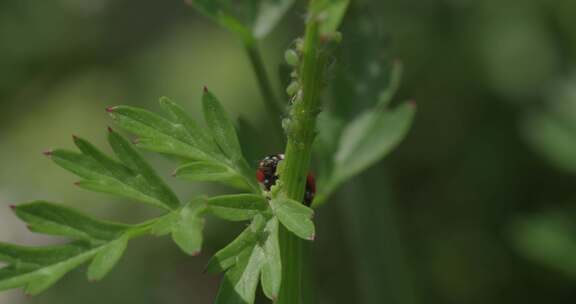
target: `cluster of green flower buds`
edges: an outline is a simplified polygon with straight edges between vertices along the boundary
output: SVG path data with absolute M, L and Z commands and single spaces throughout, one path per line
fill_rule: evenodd
M 291 81 L 286 90 L 286 92 L 291 99 L 291 103 L 295 103 L 300 99 L 302 94 L 301 85 L 299 77 L 299 68 L 302 56 L 303 46 L 303 42 L 301 38 L 297 38 L 294 43 L 294 47 L 287 50 L 284 55 L 286 63 L 294 68 L 290 75 Z

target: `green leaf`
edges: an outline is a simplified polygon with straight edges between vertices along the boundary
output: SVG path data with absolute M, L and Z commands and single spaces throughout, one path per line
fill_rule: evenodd
M 252 31 L 254 36 L 258 39 L 260 39 L 268 35 L 286 13 L 291 7 L 295 1 L 293 0 L 265 0 L 260 2 L 259 11 L 255 21 L 253 25 Z
M 402 64 L 399 60 L 395 60 L 392 65 L 390 76 L 389 83 L 386 89 L 380 92 L 378 99 L 378 107 L 384 109 L 389 105 L 397 91 L 400 86 L 402 75 L 403 68 Z
M 50 153 L 51 159 L 60 166 L 83 178 L 77 185 L 85 189 L 117 195 L 150 204 L 154 206 L 169 210 L 177 208 L 179 204 L 178 199 L 127 141 L 115 132 L 111 131 L 109 135 L 109 142 L 122 162 L 119 162 L 105 155 L 88 142 L 75 136 L 74 142 L 83 153 L 74 152 L 63 150 L 56 150 Z
M 206 161 L 196 161 L 187 163 L 177 168 L 173 175 L 185 179 L 194 181 L 215 182 L 219 182 L 243 190 L 251 190 L 250 186 L 242 175 L 240 175 L 232 168 L 221 163 Z
M 101 248 L 98 253 L 93 260 L 88 269 L 87 276 L 89 281 L 96 281 L 100 280 L 107 274 L 111 271 L 111 270 L 117 263 L 122 256 L 127 246 L 128 241 L 128 237 L 125 236 L 113 241 L 112 241 L 106 245 Z
M 349 5 L 350 1 L 348 0 L 317 0 L 313 2 L 310 10 L 311 14 L 315 15 L 322 20 L 320 27 L 320 34 L 330 34 L 336 31 L 340 25 Z
M 217 304 L 240 304 L 253 303 L 255 299 L 255 294 L 258 283 L 260 272 L 264 258 L 264 254 L 261 248 L 256 246 L 241 253 L 236 264 L 226 272 L 217 295 L 215 302 Z
M 171 233 L 173 227 L 179 220 L 180 215 L 178 211 L 174 211 L 167 214 L 156 220 L 152 226 L 150 232 L 152 235 L 159 236 L 163 236 Z
M 222 106 L 215 96 L 205 88 L 202 100 L 204 117 L 209 129 L 210 130 L 215 141 L 226 156 L 235 163 L 243 159 L 242 153 L 234 125 Z
M 261 246 L 264 253 L 264 258 L 261 273 L 261 283 L 264 294 L 270 299 L 274 301 L 277 297 L 281 286 L 282 272 L 282 268 L 278 230 L 278 219 L 274 217 L 268 221 L 264 230 L 266 238 Z
M 84 251 L 60 261 L 51 261 L 47 264 L 43 264 L 35 268 L 28 267 L 21 269 L 14 268 L 13 266 L 9 266 L 8 270 L 0 274 L 0 291 L 19 287 L 26 286 L 25 290 L 26 294 L 35 295 L 47 289 L 69 271 L 79 266 L 90 259 L 98 252 L 98 248 Z
M 170 115 L 171 120 L 162 117 L 146 110 L 125 106 L 109 107 L 108 112 L 122 128 L 139 136 L 136 145 L 140 148 L 173 156 L 185 161 L 184 165 L 175 170 L 174 176 L 196 181 L 219 182 L 244 190 L 258 191 L 258 187 L 254 179 L 253 175 L 241 153 L 240 146 L 233 126 L 223 109 L 214 96 L 208 93 L 204 93 L 204 99 L 208 99 L 204 106 L 206 117 L 210 117 L 207 122 L 210 127 L 216 125 L 216 129 L 212 129 L 210 133 L 199 126 L 188 116 L 182 108 L 165 97 L 160 99 L 161 106 Z M 89 186 L 97 190 L 111 186 L 91 183 Z M 117 189 L 120 193 L 123 189 Z M 214 134 L 218 135 L 212 138 Z
M 370 111 L 361 115 L 349 124 L 344 131 L 340 141 L 339 148 L 335 156 L 334 183 L 339 184 L 364 170 L 381 159 L 400 143 L 408 131 L 414 115 L 415 107 L 412 103 L 405 103 L 390 111 Z
M 126 130 L 139 136 L 138 140 L 136 145 L 141 148 L 152 151 L 176 156 L 182 158 L 208 160 L 213 158 L 207 153 L 215 148 L 209 141 L 203 131 L 178 107 L 165 99 L 161 99 L 161 103 L 172 115 L 177 117 L 178 122 L 172 122 L 149 111 L 142 109 L 125 106 L 117 106 L 109 109 L 109 113 L 119 126 Z
M 43 201 L 36 201 L 29 203 L 17 206 L 14 210 L 17 216 L 29 225 L 30 230 L 37 232 L 54 235 L 68 236 L 74 238 L 88 240 L 109 240 L 116 239 L 132 226 L 128 225 L 98 220 L 90 217 L 72 209 L 66 207 Z
M 211 18 L 217 23 L 227 29 L 236 34 L 248 44 L 254 43 L 254 39 L 260 39 L 268 35 L 295 2 L 294 0 L 258 0 L 245 3 L 232 4 L 228 1 L 210 0 L 191 0 L 191 4 L 202 13 Z
M 249 29 L 236 17 L 232 13 L 232 8 L 230 4 L 226 3 L 228 1 L 210 0 L 190 0 L 189 2 L 199 11 L 212 19 L 221 26 L 238 35 L 245 41 L 252 43 L 253 37 Z
M 201 251 L 203 239 L 202 233 L 205 224 L 205 220 L 202 216 L 206 207 L 204 204 L 203 199 L 199 199 L 189 203 L 180 210 L 178 220 L 172 228 L 172 238 L 177 245 L 186 253 L 190 255 L 198 255 Z
M 569 276 L 576 278 L 576 258 L 575 254 L 576 250 L 576 227 L 571 213 L 564 210 L 551 211 L 536 215 L 524 217 L 515 220 L 511 226 L 510 235 L 517 251 L 527 259 Z
M 161 106 L 173 119 L 173 123 L 183 127 L 192 138 L 193 136 L 195 145 L 197 145 L 200 150 L 205 151 L 216 151 L 217 147 L 213 141 L 208 135 L 206 131 L 195 122 L 186 112 L 183 108 L 166 97 L 161 97 L 159 102 Z
M 236 194 L 232 195 L 223 195 L 209 198 L 207 202 L 209 211 L 216 216 L 220 218 L 232 221 L 242 221 L 252 219 L 257 214 L 266 210 L 267 208 L 267 201 L 262 195 L 250 194 Z
M 239 235 L 225 247 L 217 252 L 210 260 L 206 268 L 206 273 L 216 273 L 224 271 L 236 264 L 241 254 L 246 251 L 251 251 L 256 244 L 257 241 L 265 226 L 265 222 L 262 216 L 254 216 L 254 218 L 250 225 Z
M 315 229 L 312 220 L 314 214 L 313 210 L 298 202 L 287 198 L 275 198 L 270 201 L 270 205 L 275 215 L 282 224 L 290 231 L 302 239 L 310 240 L 314 240 L 315 236 Z
M 576 175 L 576 121 L 574 111 L 564 111 L 571 114 L 565 115 L 548 110 L 542 110 L 526 114 L 521 126 L 524 136 L 532 147 L 551 164 L 560 169 Z M 567 100 L 566 104 L 571 105 Z
M 5 243 L 0 242 L 0 261 L 8 263 L 13 265 L 15 269 L 30 268 L 30 267 L 34 268 L 40 265 L 54 263 L 77 255 L 85 251 L 89 248 L 87 243 L 78 241 L 63 245 L 57 245 L 41 247 L 33 247 L 23 246 Z
M 135 176 L 136 182 L 139 185 L 148 193 L 157 199 L 171 209 L 177 208 L 180 204 L 179 200 L 173 192 L 156 173 L 151 167 L 134 148 L 133 145 L 124 138 L 114 131 L 109 131 L 108 138 L 109 143 L 117 157 L 130 169 L 138 175 Z

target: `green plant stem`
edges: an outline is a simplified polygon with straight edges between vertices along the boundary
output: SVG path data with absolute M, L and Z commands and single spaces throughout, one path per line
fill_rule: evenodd
M 281 124 L 278 123 L 281 119 L 283 115 L 283 111 L 275 95 L 265 69 L 261 54 L 256 44 L 256 41 L 252 40 L 253 41 L 245 41 L 244 45 L 257 79 L 265 107 L 271 118 L 270 120 L 278 137 L 281 138 L 283 134 Z
M 319 112 L 320 102 L 319 98 L 322 82 L 322 78 L 326 57 L 320 50 L 321 45 L 318 20 L 312 15 L 307 22 L 304 40 L 303 59 L 300 71 L 302 86 L 302 99 L 295 102 L 292 106 L 290 112 L 290 121 L 287 127 L 288 140 L 285 152 L 285 159 L 280 173 L 283 192 L 289 198 L 299 201 L 303 200 L 307 173 L 309 169 L 313 142 L 315 135 L 316 118 Z M 282 227 L 280 231 L 280 243 L 283 269 L 282 278 L 282 285 L 277 304 L 297 304 L 302 303 L 302 297 L 310 292 L 304 292 L 302 288 L 311 288 L 310 284 L 302 285 L 303 264 L 310 264 L 302 259 L 308 258 L 309 254 L 303 255 L 304 241 Z

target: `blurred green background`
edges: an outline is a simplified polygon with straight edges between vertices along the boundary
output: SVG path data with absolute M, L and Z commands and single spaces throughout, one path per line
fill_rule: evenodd
M 387 159 L 347 185 L 317 213 L 318 237 L 315 247 L 316 288 L 322 303 L 573 303 L 576 296 L 576 58 L 576 2 L 563 0 L 376 0 L 356 1 L 343 27 L 344 37 L 341 54 L 334 59 L 337 72 L 345 71 L 358 79 L 357 93 L 370 83 L 370 73 L 382 66 L 366 60 L 401 58 L 406 68 L 398 100 L 414 98 L 419 106 L 415 123 L 407 139 Z M 211 87 L 235 118 L 244 118 L 257 132 L 244 131 L 245 152 L 254 164 L 261 155 L 278 152 L 264 137 L 270 128 L 252 70 L 239 40 L 178 1 L 80 0 L 2 0 L 0 4 L 0 204 L 6 207 L 0 213 L 0 240 L 24 244 L 47 244 L 61 240 L 31 234 L 9 211 L 7 205 L 37 199 L 61 202 L 106 218 L 137 222 L 152 215 L 147 207 L 74 188 L 75 177 L 51 164 L 40 152 L 51 147 L 72 147 L 71 134 L 78 134 L 104 147 L 105 127 L 112 123 L 103 110 L 107 105 L 130 104 L 158 110 L 156 98 L 166 95 L 184 106 L 197 118 L 202 84 Z M 143 239 L 134 241 L 119 265 L 103 282 L 89 284 L 78 269 L 44 294 L 27 300 L 20 290 L 0 293 L 0 304 L 131 303 L 212 303 L 219 278 L 201 273 L 210 255 L 231 240 L 241 227 L 213 219 L 208 222 L 205 250 L 199 258 L 186 257 L 168 239 Z M 272 35 L 261 43 L 269 72 L 280 92 L 278 69 L 284 51 L 302 30 L 304 11 L 301 4 L 291 11 Z M 159 157 L 146 154 L 183 198 L 223 190 L 215 186 L 174 181 L 169 177 L 173 164 Z M 357 113 L 372 101 L 349 97 L 344 103 L 328 93 L 326 99 L 337 113 Z

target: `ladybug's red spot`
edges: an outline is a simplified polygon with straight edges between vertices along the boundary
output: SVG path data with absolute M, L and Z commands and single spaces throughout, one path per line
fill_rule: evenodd
M 314 177 L 313 177 L 312 173 L 309 173 L 307 176 L 307 188 L 308 186 L 312 193 L 313 194 L 315 194 L 316 190 L 316 186 Z
M 265 175 L 263 171 L 259 169 L 256 172 L 256 176 L 257 180 L 261 183 L 263 183 L 265 179 Z

